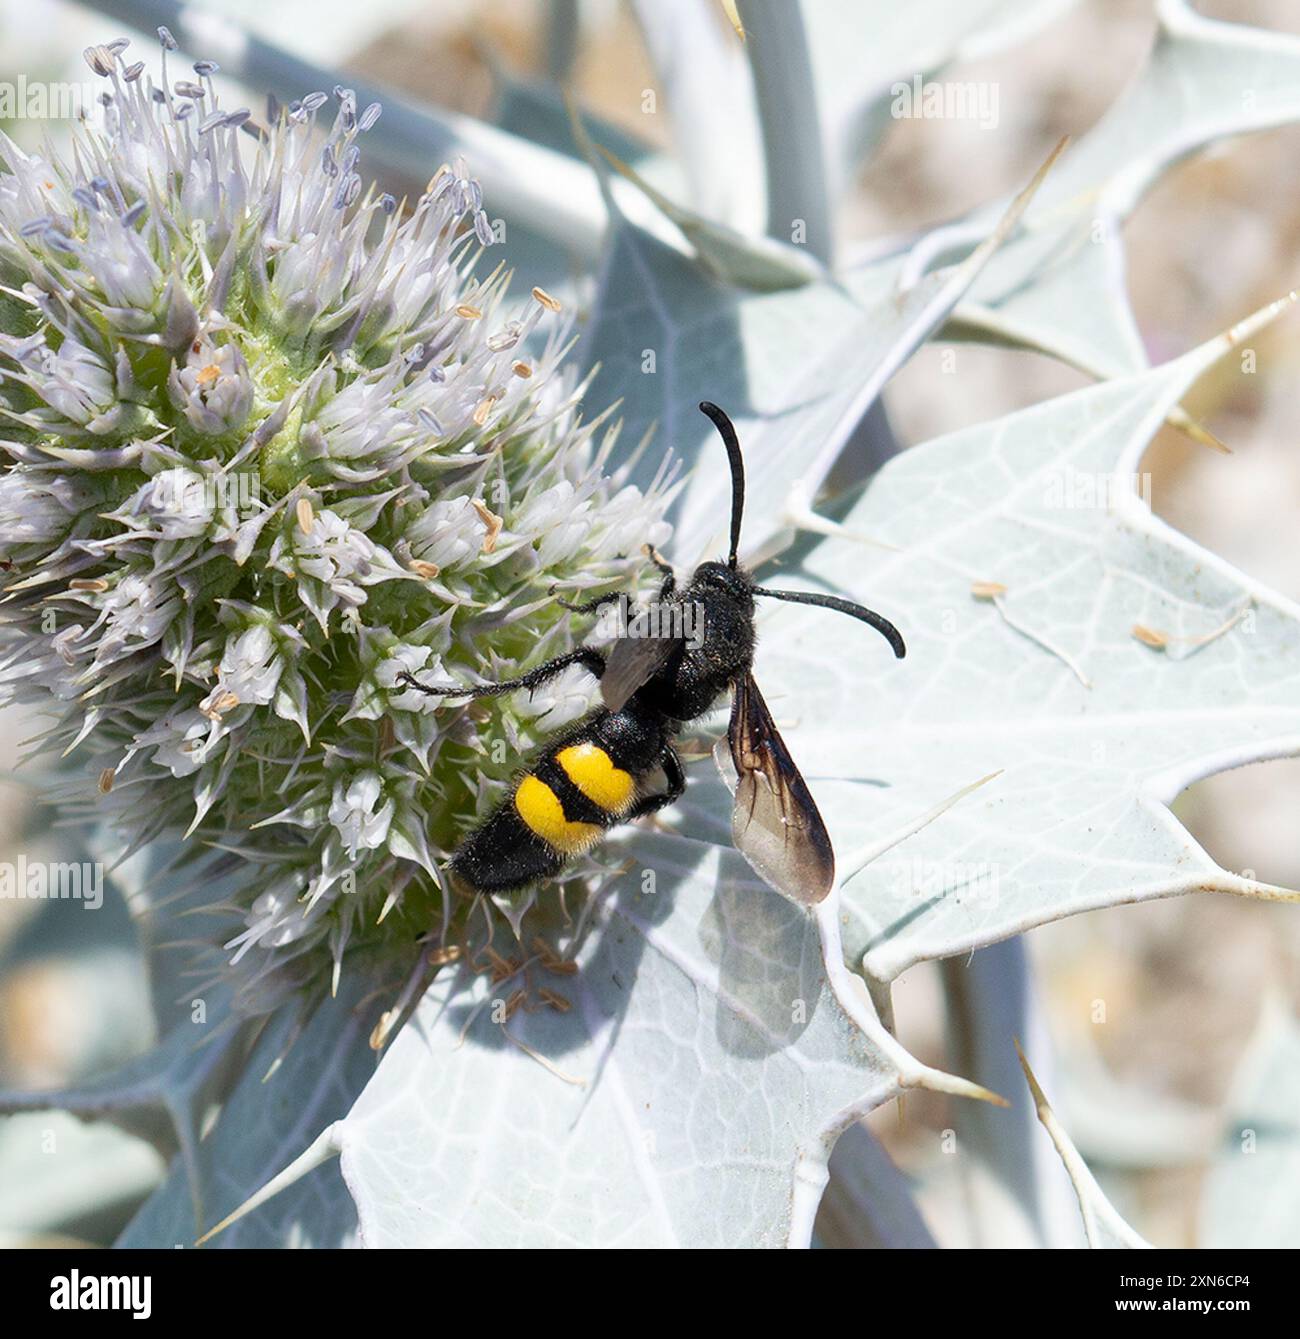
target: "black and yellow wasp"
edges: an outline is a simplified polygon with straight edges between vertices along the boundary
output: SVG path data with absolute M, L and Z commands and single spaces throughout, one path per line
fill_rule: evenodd
M 906 652 L 898 630 L 878 613 L 837 597 L 760 588 L 736 560 L 745 495 L 743 461 L 734 425 L 719 407 L 704 401 L 699 406 L 716 427 L 728 452 L 732 481 L 729 561 L 701 563 L 685 588 L 677 586 L 672 569 L 651 550 L 649 556 L 664 577 L 657 596 L 661 607 L 690 604 L 703 636 L 619 636 L 608 655 L 586 646 L 555 658 L 518 677 L 489 685 L 434 688 L 405 673 L 401 681 L 428 694 L 472 698 L 534 688 L 576 663 L 599 679 L 603 705 L 553 740 L 516 780 L 512 793 L 454 852 L 450 867 L 468 886 L 485 893 L 518 890 L 558 874 L 573 857 L 595 845 L 608 829 L 671 805 L 685 790 L 685 775 L 672 742 L 684 723 L 706 714 L 728 687 L 734 693 L 727 741 L 734 772 L 733 838 L 738 849 L 767 882 L 799 903 L 818 903 L 833 886 L 835 856 L 817 806 L 775 726 L 751 673 L 755 647 L 754 596 L 760 596 L 832 609 L 852 616 L 882 632 L 900 659 Z M 620 598 L 608 594 L 585 605 L 565 606 L 589 615 Z M 682 628 L 685 621 L 659 618 L 658 627 Z M 649 786 L 662 773 L 663 789 Z

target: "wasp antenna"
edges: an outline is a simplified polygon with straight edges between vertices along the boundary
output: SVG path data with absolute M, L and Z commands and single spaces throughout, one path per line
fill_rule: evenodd
M 738 564 L 738 549 L 745 494 L 744 469 L 740 446 L 734 425 L 724 411 L 711 402 L 701 401 L 698 407 L 713 423 L 722 439 L 728 454 L 732 479 L 732 503 L 728 566 L 734 570 Z
M 881 633 L 890 644 L 896 657 L 900 659 L 906 655 L 906 648 L 903 638 L 895 626 L 881 615 L 856 603 L 833 596 L 801 592 L 776 590 L 754 587 L 754 594 L 789 602 L 830 609 L 847 614 L 869 625 Z

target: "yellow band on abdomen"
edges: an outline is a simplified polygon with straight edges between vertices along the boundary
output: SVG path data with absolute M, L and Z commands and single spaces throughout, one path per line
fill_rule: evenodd
M 635 783 L 631 774 L 615 766 L 608 753 L 594 743 L 586 742 L 566 747 L 555 755 L 555 760 L 580 792 L 588 799 L 611 814 L 619 814 L 629 806 L 635 794 Z
M 515 794 L 514 803 L 519 816 L 532 831 L 555 849 L 567 854 L 576 853 L 594 844 L 603 833 L 598 825 L 569 821 L 565 816 L 561 802 L 549 786 L 535 776 L 529 775 L 523 778 Z

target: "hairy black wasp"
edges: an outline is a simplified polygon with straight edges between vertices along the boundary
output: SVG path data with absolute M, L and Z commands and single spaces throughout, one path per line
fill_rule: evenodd
M 764 880 L 800 904 L 816 904 L 830 891 L 834 877 L 833 849 L 813 797 L 789 754 L 751 673 L 755 647 L 754 600 L 758 596 L 827 608 L 851 615 L 883 633 L 899 659 L 906 654 L 903 639 L 892 623 L 871 610 L 838 597 L 761 588 L 737 560 L 745 491 L 743 461 L 734 425 L 718 406 L 703 401 L 699 407 L 713 421 L 728 452 L 732 481 L 729 560 L 702 563 L 684 587 L 677 586 L 673 570 L 652 551 L 649 556 L 664 577 L 657 596 L 661 606 L 691 605 L 704 632 L 698 641 L 680 636 L 620 636 L 609 654 L 586 646 L 557 657 L 514 679 L 471 687 L 428 687 L 406 673 L 401 681 L 428 694 L 472 698 L 535 688 L 570 665 L 579 663 L 600 681 L 603 705 L 553 740 L 516 780 L 511 795 L 455 850 L 450 868 L 471 887 L 484 892 L 517 890 L 558 874 L 571 858 L 595 845 L 609 828 L 668 806 L 683 793 L 686 778 L 672 742 L 684 723 L 705 714 L 728 688 L 734 693 L 727 741 L 734 770 L 733 840 Z M 607 595 L 571 610 L 589 615 L 620 598 Z M 658 626 L 681 627 L 685 620 L 659 619 Z M 661 772 L 663 789 L 649 787 Z

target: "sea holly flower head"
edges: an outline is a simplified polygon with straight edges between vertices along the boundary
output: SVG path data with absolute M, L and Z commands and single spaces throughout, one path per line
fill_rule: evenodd
M 452 932 L 464 911 L 441 869 L 451 846 L 502 792 L 519 758 L 589 686 L 566 683 L 533 703 L 500 699 L 469 708 L 412 691 L 402 674 L 441 686 L 517 672 L 573 640 L 569 618 L 550 596 L 634 582 L 643 544 L 664 542 L 665 485 L 644 494 L 605 470 L 614 432 L 577 412 L 581 388 L 560 366 L 569 328 L 545 292 L 514 296 L 484 253 L 494 243 L 479 188 L 460 164 L 440 167 L 409 207 L 363 185 L 360 140 L 380 114 L 344 88 L 310 93 L 264 119 L 221 105 L 210 61 L 180 71 L 166 31 L 158 75 L 125 59 L 125 41 L 89 49 L 86 60 L 105 85 L 96 121 L 78 126 L 71 153 L 26 153 L 0 135 L 0 453 L 0 558 L 6 563 L 0 658 L 5 694 L 53 713 L 47 744 L 68 751 L 76 782 L 134 846 L 168 835 L 222 850 L 217 865 L 240 889 L 212 911 L 241 1007 L 255 1012 L 335 984 L 352 945 L 408 962 L 421 935 Z

